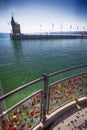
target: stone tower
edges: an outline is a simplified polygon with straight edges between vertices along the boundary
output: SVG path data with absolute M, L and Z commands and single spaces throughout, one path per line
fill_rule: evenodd
M 20 35 L 21 33 L 20 28 L 20 24 L 19 24 L 16 22 L 15 21 L 13 16 L 12 15 L 11 21 L 12 31 L 12 35 Z

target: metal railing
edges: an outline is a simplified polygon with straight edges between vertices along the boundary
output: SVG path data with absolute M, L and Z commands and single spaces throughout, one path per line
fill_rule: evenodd
M 8 130 L 13 129 L 11 130 L 21 129 L 19 130 L 24 129 L 29 130 L 29 128 L 33 128 L 33 126 L 37 124 L 39 121 L 40 123 L 42 116 L 41 118 L 42 113 L 41 115 L 42 109 L 42 92 L 41 90 L 28 97 L 12 107 L 6 111 L 2 113 L 1 117 L 2 127 L 3 130 L 5 129 Z
M 87 67 L 87 65 L 79 65 L 81 66 L 77 66 L 59 71 L 55 72 L 51 74 L 45 74 L 40 78 L 33 81 L 18 88 L 0 97 L 0 102 L 1 102 L 9 97 L 14 94 L 26 88 L 31 87 L 31 85 L 35 84 L 41 81 L 45 82 L 44 83 L 43 89 L 36 92 L 30 96 L 29 96 L 18 103 L 7 110 L 2 112 L 0 116 L 0 130 L 27 130 L 31 129 L 41 121 L 44 123 L 46 120 L 46 115 L 51 113 L 57 109 L 59 107 L 60 107 L 66 103 L 76 99 L 80 96 L 87 94 L 87 72 L 86 74 L 87 69 L 86 68 L 84 73 L 84 71 L 80 73 L 64 78 L 60 80 L 57 79 L 55 83 L 54 81 L 51 85 L 49 82 L 49 79 L 52 79 L 50 78 L 60 74 L 64 74 L 65 72 L 69 72 L 73 70 L 82 69 Z
M 49 88 L 49 95 L 48 110 L 48 114 L 54 111 L 54 110 L 68 102 L 70 102 L 70 101 L 78 98 L 82 96 L 87 94 L 87 73 L 82 73 L 82 74 L 71 76 L 67 78 L 65 78 L 50 85 Z

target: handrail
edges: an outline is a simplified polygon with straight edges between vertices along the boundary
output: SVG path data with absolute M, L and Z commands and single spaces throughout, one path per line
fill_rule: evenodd
M 69 71 L 74 69 L 78 69 L 83 67 L 87 67 L 87 64 L 83 65 L 75 66 L 74 67 L 61 70 L 53 73 L 49 74 L 49 77 L 51 77 L 58 74 Z
M 21 86 L 14 90 L 0 97 L 0 101 L 1 101 L 10 96 L 17 92 L 19 92 L 19 91 L 28 87 L 31 85 L 32 85 L 40 81 L 44 80 L 44 76 L 42 76 L 42 77 L 32 81 L 26 84 Z M 83 67 L 87 67 L 87 64 L 85 64 L 83 65 L 75 66 L 71 68 L 64 69 L 50 74 L 47 74 L 48 78 L 53 77 L 55 75 L 65 72 L 75 69 L 78 69 Z
M 62 79 L 55 82 L 49 85 L 49 88 L 54 85 L 66 80 L 69 80 L 67 79 L 73 78 L 77 76 L 84 75 L 82 74 L 87 74 L 87 72 L 84 73 L 76 74 Z
M 28 99 L 33 97 L 34 96 L 39 93 L 42 93 L 42 90 L 40 90 L 36 92 L 24 99 L 18 103 L 7 110 L 3 112 L 0 116 L 0 118 L 7 113 L 11 111 L 17 107 L 21 104 L 28 100 Z
M 43 77 L 39 78 L 26 84 L 21 86 L 14 90 L 0 97 L 0 101 L 1 101 L 10 96 L 17 92 L 19 92 L 19 91 L 28 87 L 31 85 L 32 85 L 38 82 L 43 80 Z

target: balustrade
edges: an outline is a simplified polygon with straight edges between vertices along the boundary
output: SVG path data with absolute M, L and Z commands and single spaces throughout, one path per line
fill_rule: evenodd
M 27 130 L 31 129 L 41 121 L 44 123 L 46 120 L 46 115 L 51 113 L 56 110 L 56 109 L 69 102 L 72 100 L 76 100 L 78 98 L 82 96 L 87 95 L 87 72 L 65 78 L 55 82 L 49 85 L 49 78 L 53 76 L 58 75 L 65 72 L 81 68 L 87 67 L 87 65 L 80 65 L 82 66 L 78 66 L 70 68 L 60 71 L 50 74 L 49 75 L 45 74 L 40 78 L 25 85 L 18 88 L 7 94 L 0 97 L 0 101 L 2 101 L 7 98 L 21 90 L 29 87 L 30 85 L 35 84 L 38 82 L 42 81 L 44 82 L 44 86 L 43 89 L 38 91 L 24 99 L 12 107 L 5 111 L 4 110 L 0 116 L 0 130 Z

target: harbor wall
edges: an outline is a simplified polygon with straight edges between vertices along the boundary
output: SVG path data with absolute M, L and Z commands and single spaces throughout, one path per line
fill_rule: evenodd
M 11 35 L 11 38 L 14 40 L 21 40 L 26 39 L 24 40 L 28 39 L 32 40 L 45 39 L 69 39 L 82 38 L 87 38 L 87 35 L 77 34 L 69 34 L 71 35 L 67 34 L 62 35 L 64 34 L 62 34 L 58 35 L 60 34 L 56 35 L 31 35 L 21 34 L 19 35 Z

